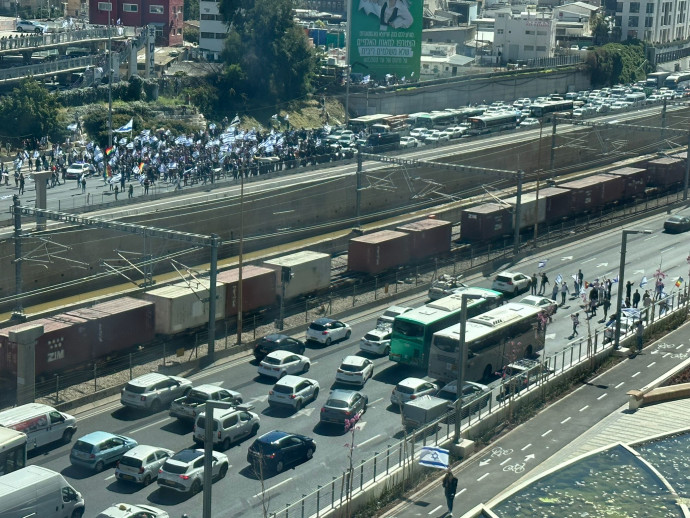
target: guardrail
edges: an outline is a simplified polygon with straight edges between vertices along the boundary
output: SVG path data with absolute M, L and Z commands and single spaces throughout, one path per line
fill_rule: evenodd
M 15 80 L 30 76 L 37 76 L 48 75 L 73 69 L 80 69 L 95 65 L 100 56 L 89 56 L 60 60 L 32 65 L 23 66 L 6 69 L 0 69 L 0 81 L 6 81 Z

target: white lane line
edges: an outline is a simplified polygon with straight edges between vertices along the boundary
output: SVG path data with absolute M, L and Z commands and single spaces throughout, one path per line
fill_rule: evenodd
M 440 509 L 442 508 L 442 505 L 438 505 L 438 506 L 429 512 L 428 515 L 431 515 L 435 513 Z
M 634 378 L 640 374 L 640 371 L 637 372 L 630 377 Z
M 668 356 L 672 354 L 673 353 L 668 352 L 666 353 L 662 356 L 662 358 L 666 358 Z
M 560 424 L 564 424 L 568 422 L 570 419 L 571 421 L 571 417 L 568 417 L 562 421 L 561 422 Z
M 511 460 L 510 456 L 509 458 L 507 458 L 502 462 L 499 464 L 502 466 Z
M 588 408 L 589 408 L 589 405 L 587 405 L 583 407 L 578 411 L 581 412 L 582 412 Z
M 114 474 L 104 479 L 106 481 L 110 480 L 115 478 L 115 475 Z
M 551 433 L 552 431 L 552 429 L 549 429 L 549 430 L 542 434 L 541 436 L 544 437 Z
M 581 261 L 582 264 L 594 261 L 595 259 L 596 261 L 596 257 L 594 257 L 592 258 L 587 260 Z
M 481 476 L 481 477 L 477 479 L 478 482 L 482 480 L 488 476 L 489 474 L 490 473 L 485 473 L 485 474 Z
M 463 488 L 462 490 L 457 493 L 456 492 L 456 497 L 461 494 L 467 490 L 467 488 Z
M 653 362 L 648 365 L 647 364 L 647 368 L 649 368 L 656 364 L 656 362 Z
M 153 426 L 158 425 L 162 423 L 167 421 L 172 420 L 169 416 L 165 418 L 160 420 L 141 427 L 130 431 L 129 433 L 134 434 Z
M 660 253 L 664 253 L 668 251 L 674 250 L 675 248 L 675 246 L 673 246 L 660 250 Z
M 614 387 L 616 389 L 623 385 L 624 383 L 625 382 L 621 382 Z
M 293 476 L 289 478 L 284 480 L 270 487 L 266 488 L 265 493 L 274 489 L 284 484 L 293 480 Z M 253 496 L 255 498 L 262 496 L 262 493 L 259 493 Z
M 528 444 L 521 449 L 521 451 L 525 451 L 527 448 L 531 447 L 532 444 L 530 443 Z
M 359 446 L 361 446 L 380 437 L 381 435 L 382 434 L 378 434 L 366 440 L 359 443 Z
M 381 397 L 373 401 L 368 403 L 368 406 L 372 406 L 377 403 L 383 400 L 383 397 Z
M 601 395 L 596 399 L 599 400 L 600 400 L 607 396 L 607 393 L 605 393 Z
M 659 235 L 654 235 L 650 237 L 644 239 L 645 241 L 657 238 L 658 236 Z
M 685 346 L 683 345 L 685 344 L 681 344 L 677 346 L 676 349 L 677 350 Z

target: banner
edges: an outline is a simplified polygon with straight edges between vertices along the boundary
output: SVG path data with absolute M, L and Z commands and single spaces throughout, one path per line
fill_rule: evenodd
M 448 468 L 449 456 L 449 452 L 448 450 L 436 447 L 427 446 L 422 448 L 420 453 L 419 464 L 425 466 L 440 469 L 444 469 Z

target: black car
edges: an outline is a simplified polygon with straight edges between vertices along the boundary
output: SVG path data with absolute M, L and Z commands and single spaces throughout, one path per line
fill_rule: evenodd
M 263 460 L 263 469 L 280 473 L 288 466 L 297 464 L 307 460 L 311 459 L 316 449 L 316 445 L 313 439 L 303 435 L 274 430 L 263 435 L 255 440 L 248 450 L 247 460 L 256 470 L 260 469 L 260 464 Z
M 283 334 L 270 334 L 260 339 L 254 349 L 254 355 L 256 359 L 260 361 L 268 354 L 277 350 L 283 350 L 303 355 L 305 350 L 305 345 L 302 341 Z
M 690 218 L 684 216 L 674 215 L 667 219 L 664 223 L 664 231 L 671 233 L 677 233 L 684 232 L 690 230 Z

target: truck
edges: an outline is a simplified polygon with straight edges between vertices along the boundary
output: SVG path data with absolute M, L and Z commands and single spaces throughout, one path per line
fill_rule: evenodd
M 222 402 L 226 402 L 233 405 L 238 405 L 242 403 L 242 397 L 240 393 L 211 384 L 204 384 L 193 388 L 188 394 L 174 400 L 171 404 L 169 414 L 171 417 L 175 417 L 181 420 L 194 420 L 201 413 L 205 410 L 205 404 L 207 401 Z
M 547 368 L 545 364 L 538 360 L 528 359 L 521 359 L 507 365 L 504 370 L 497 400 L 500 401 L 513 397 L 523 390 L 536 383 L 541 380 L 545 379 L 554 372 Z
M 81 518 L 85 510 L 85 504 L 81 494 L 74 489 L 64 478 L 61 474 L 43 467 L 32 465 L 0 477 L 0 518 L 24 518 L 29 516 L 44 518 Z
M 464 275 L 454 276 L 456 277 L 446 274 L 442 274 L 437 280 L 433 282 L 428 292 L 428 296 L 430 300 L 437 300 L 453 294 L 457 288 L 466 287 L 466 285 L 460 280 Z
M 449 412 L 448 401 L 434 396 L 426 395 L 405 403 L 402 410 L 402 417 L 404 426 L 410 429 L 418 428 L 426 424 L 430 423 Z

